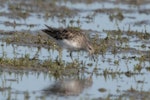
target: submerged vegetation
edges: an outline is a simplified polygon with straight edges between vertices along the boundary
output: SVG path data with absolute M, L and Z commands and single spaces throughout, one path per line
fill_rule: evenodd
M 130 47 L 129 43 L 133 41 L 134 42 L 131 37 L 134 37 L 140 41 L 148 42 L 150 40 L 147 38 L 150 38 L 149 33 L 135 32 L 134 32 L 130 30 L 126 31 L 121 31 L 120 29 L 118 30 L 112 30 L 107 31 L 105 30 L 103 31 L 107 34 L 105 38 L 100 38 L 98 34 L 92 36 L 90 39 L 94 47 L 95 51 L 95 56 L 96 56 L 100 55 L 105 56 L 106 53 L 111 52 L 114 56 L 118 54 L 128 53 L 132 52 L 132 54 L 137 54 L 139 53 L 143 56 L 139 57 L 136 57 L 136 56 L 133 58 L 136 62 L 138 59 L 139 63 L 134 65 L 134 70 L 138 70 L 139 71 L 143 68 L 141 64 L 145 62 L 145 61 L 149 61 L 150 57 L 150 52 L 148 51 L 138 50 L 134 48 Z M 4 31 L 5 35 L 2 39 L 2 41 L 7 43 L 8 44 L 14 44 L 19 46 L 23 46 L 34 47 L 38 48 L 38 50 L 37 52 L 38 54 L 41 48 L 45 48 L 49 50 L 54 50 L 61 51 L 61 48 L 58 47 L 56 43 L 45 34 L 40 32 L 35 32 L 35 34 L 32 34 L 28 32 L 14 32 L 8 33 L 8 36 Z M 37 66 L 39 66 L 38 69 L 40 69 L 40 68 L 45 70 L 50 68 L 55 69 L 59 69 L 59 66 L 64 67 L 70 66 L 75 67 L 77 63 L 79 67 L 80 65 L 80 61 L 76 59 L 78 61 L 74 62 L 70 62 L 58 60 L 58 58 L 55 59 L 57 60 L 48 59 L 50 60 L 45 60 L 41 62 L 36 59 L 29 57 L 28 53 L 20 58 L 8 59 L 10 58 L 5 57 L 1 57 L 1 59 L 0 61 L 2 66 L 11 66 L 11 67 L 16 69 L 20 68 L 21 69 L 23 68 L 36 69 Z M 114 60 L 114 65 L 119 66 L 120 61 L 118 60 Z M 142 44 L 141 47 L 142 49 L 146 48 L 150 48 L 145 45 Z M 125 56 L 121 58 L 125 60 L 130 59 L 130 58 L 126 56 Z M 75 29 L 76 30 L 81 30 L 77 28 L 76 28 Z M 66 64 L 68 63 L 72 64 L 70 65 Z M 144 67 L 146 68 L 150 67 L 148 66 Z M 2 35 L 3 33 L 3 32 L 1 33 Z M 2 47 L 4 46 L 2 45 L 1 45 Z M 73 29 L 74 29 L 74 28 L 70 28 Z M 109 58 L 108 61 L 110 60 Z
M 78 99 L 100 100 L 108 100 L 115 99 L 124 100 L 128 99 L 130 100 L 141 99 L 145 100 L 149 99 L 149 89 L 147 88 L 150 82 L 148 78 L 150 70 L 150 41 L 149 18 L 150 10 L 145 4 L 149 5 L 150 3 L 148 0 L 119 0 L 121 1 L 115 0 L 93 0 L 63 0 L 59 1 L 53 0 L 23 0 L 12 1 L 4 0 L 0 0 L 0 18 L 2 19 L 0 22 L 1 29 L 0 30 L 0 79 L 3 81 L 0 84 L 0 96 L 4 94 L 7 98 L 9 100 L 13 98 L 12 94 L 19 95 L 22 93 L 25 99 L 30 99 L 37 91 L 33 91 L 32 95 L 31 90 L 20 91 L 14 90 L 12 86 L 7 85 L 7 82 L 16 82 L 18 85 L 20 81 L 18 78 L 7 78 L 4 74 L 4 79 L 1 78 L 4 72 L 8 72 L 11 77 L 11 73 L 22 72 L 32 72 L 43 73 L 49 76 L 49 79 L 57 81 L 50 89 L 54 89 L 54 93 L 50 93 L 45 89 L 42 96 L 37 95 L 36 99 L 45 100 L 47 95 L 51 94 L 55 96 L 57 92 L 57 84 L 62 93 L 61 87 L 66 86 L 61 84 L 63 81 L 65 84 L 67 78 L 72 79 L 68 81 L 71 85 L 73 77 L 74 86 L 81 89 L 80 93 L 87 84 L 86 84 L 85 80 L 87 76 L 93 77 L 93 82 L 91 82 L 89 87 L 94 84 L 92 92 L 85 93 L 84 97 Z M 50 38 L 40 30 L 44 28 L 44 23 L 53 27 L 67 28 L 71 30 L 82 31 L 88 36 L 95 50 L 95 62 L 89 58 L 87 53 L 79 52 L 75 52 L 73 56 L 73 60 L 68 56 L 69 52 L 60 48 L 53 39 Z M 63 89 L 64 94 L 69 94 L 67 88 L 65 87 L 66 90 Z M 4 92 L 9 92 L 6 96 Z M 21 82 L 23 79 L 21 75 Z M 68 97 L 70 96 L 66 95 L 64 96 Z

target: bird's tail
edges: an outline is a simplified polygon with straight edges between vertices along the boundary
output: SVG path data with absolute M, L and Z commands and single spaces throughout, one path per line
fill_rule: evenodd
M 53 35 L 59 32 L 59 30 L 51 27 L 47 25 L 44 25 L 48 28 L 46 29 L 42 29 L 43 32 L 53 37 Z
M 46 33 L 53 32 L 54 29 L 51 27 L 47 25 L 44 25 L 48 28 L 46 29 L 42 29 L 42 31 Z
M 51 27 L 45 24 L 45 25 L 49 30 L 53 30 L 54 28 Z

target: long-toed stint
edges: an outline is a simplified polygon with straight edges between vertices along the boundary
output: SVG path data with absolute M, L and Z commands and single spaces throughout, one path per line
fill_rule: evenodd
M 86 35 L 80 30 L 71 28 L 63 29 L 52 28 L 52 27 L 46 25 L 44 25 L 48 28 L 46 29 L 41 30 L 46 33 L 55 40 L 57 44 L 63 48 L 64 48 L 70 51 L 70 56 L 72 60 L 72 52 L 75 51 L 79 51 L 81 50 L 89 52 L 89 55 L 93 57 L 91 58 L 94 58 L 94 49 L 92 45 Z

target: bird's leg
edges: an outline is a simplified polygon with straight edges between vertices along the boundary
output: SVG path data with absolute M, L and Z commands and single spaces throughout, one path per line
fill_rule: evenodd
M 38 59 L 39 53 L 41 48 L 39 46 L 37 51 L 31 60 L 35 60 Z
M 62 49 L 57 50 L 59 51 L 59 53 L 58 60 L 61 61 L 62 61 Z
M 72 54 L 72 52 L 70 52 L 70 56 L 72 61 L 73 61 Z

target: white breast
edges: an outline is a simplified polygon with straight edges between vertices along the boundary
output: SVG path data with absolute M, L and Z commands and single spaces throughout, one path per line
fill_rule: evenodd
M 62 47 L 66 49 L 68 49 L 72 51 L 81 49 L 81 47 L 78 43 L 78 42 L 73 41 L 64 39 L 65 40 L 60 40 L 56 42 Z

